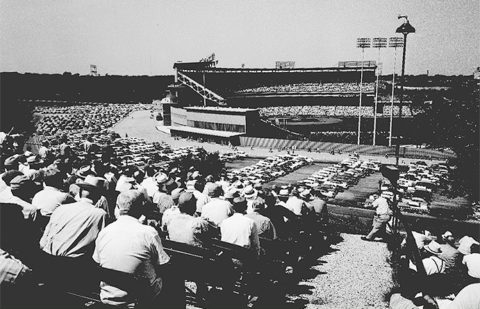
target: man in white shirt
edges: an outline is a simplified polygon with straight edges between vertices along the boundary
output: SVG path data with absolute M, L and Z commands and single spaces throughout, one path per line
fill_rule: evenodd
M 260 248 L 258 232 L 254 221 L 251 219 L 245 216 L 247 205 L 246 199 L 242 197 L 238 197 L 234 199 L 233 208 L 235 212 L 232 216 L 224 220 L 220 223 L 221 236 L 221 240 L 247 248 L 258 255 L 260 254 Z
M 170 261 L 170 257 L 164 251 L 160 237 L 154 228 L 146 225 L 142 225 L 139 220 L 144 210 L 145 198 L 141 191 L 129 190 L 121 193 L 117 199 L 117 206 L 119 210 L 118 220 L 107 226 L 99 235 L 96 241 L 93 258 L 101 267 L 129 274 L 137 278 L 142 278 L 147 281 L 144 288 L 142 297 L 138 301 L 145 305 L 161 305 L 167 308 L 175 307 L 179 304 L 172 303 L 166 298 L 174 295 L 166 295 L 165 287 L 170 283 L 164 275 L 166 264 Z M 116 306 L 123 306 L 131 303 L 139 296 L 105 282 L 101 282 L 100 297 L 103 303 Z M 182 303 L 181 296 L 176 301 Z
M 32 200 L 32 205 L 38 209 L 40 209 L 40 213 L 44 216 L 50 217 L 56 208 L 63 204 L 71 203 L 76 202 L 71 195 L 67 193 L 60 191 L 63 186 L 63 180 L 59 170 L 55 168 L 48 168 L 44 173 L 44 189 L 36 193 Z
M 210 189 L 209 194 L 212 199 L 206 204 L 202 207 L 201 216 L 204 218 L 209 220 L 218 226 L 233 213 L 232 205 L 226 200 L 220 198 L 223 193 L 222 186 L 214 184 L 216 185 Z
M 471 254 L 465 255 L 463 258 L 463 264 L 467 266 L 468 271 L 468 275 L 472 278 L 476 279 L 480 279 L 480 246 L 477 244 L 472 244 L 471 247 Z
M 390 219 L 392 214 L 392 212 L 387 201 L 384 197 L 378 197 L 373 201 L 372 206 L 376 209 L 376 213 L 373 220 L 373 225 L 372 229 L 368 235 L 360 237 L 363 240 L 370 241 L 374 241 L 376 236 L 382 236 L 382 237 L 386 235 L 386 226 Z M 379 195 L 374 195 L 377 196 Z

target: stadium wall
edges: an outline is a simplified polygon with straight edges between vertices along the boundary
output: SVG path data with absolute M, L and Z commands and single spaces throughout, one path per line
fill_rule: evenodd
M 328 152 L 332 151 L 346 153 L 351 153 L 356 152 L 360 154 L 369 155 L 385 156 L 386 155 L 395 155 L 395 147 L 364 145 L 348 144 L 325 142 L 319 142 L 295 140 L 278 139 L 255 137 L 240 137 L 240 145 L 248 147 L 270 148 L 274 149 L 285 148 L 290 148 L 294 147 L 297 150 L 306 150 L 310 149 L 316 152 Z M 444 160 L 455 157 L 455 153 L 448 151 L 442 151 L 427 149 L 401 147 L 400 154 L 403 157 L 433 159 Z

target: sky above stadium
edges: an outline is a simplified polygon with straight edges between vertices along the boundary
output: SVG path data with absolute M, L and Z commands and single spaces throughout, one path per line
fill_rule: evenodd
M 429 70 L 430 74 L 471 74 L 480 63 L 480 8 L 478 0 L 422 0 L 401 1 L 395 0 L 297 0 L 293 1 L 275 0 L 268 1 L 256 0 L 203 0 L 189 1 L 139 0 L 135 1 L 113 0 L 50 0 L 44 1 L 0 0 L 0 71 L 48 73 L 61 73 L 66 72 L 89 74 L 90 64 L 97 64 L 99 74 L 142 75 L 160 75 L 173 74 L 172 66 L 175 61 L 196 61 L 215 52 L 219 67 L 274 67 L 276 61 L 296 61 L 296 67 L 315 67 L 336 66 L 338 61 L 361 60 L 361 52 L 356 47 L 356 37 L 389 37 L 395 35 L 395 29 L 402 23 L 397 18 L 398 14 L 407 15 L 418 33 L 408 35 L 406 74 L 424 74 Z M 382 49 L 383 74 L 392 73 L 393 49 Z M 378 51 L 366 50 L 365 60 L 376 60 Z M 400 71 L 401 51 L 398 49 L 397 72 Z

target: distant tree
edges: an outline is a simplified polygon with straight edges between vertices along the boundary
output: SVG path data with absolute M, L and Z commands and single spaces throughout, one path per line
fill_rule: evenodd
M 451 162 L 457 167 L 452 173 L 453 180 L 452 193 L 456 195 L 462 195 L 466 194 L 470 195 L 473 199 L 477 200 L 479 196 L 479 118 L 480 95 L 479 84 L 472 82 L 470 83 L 458 84 L 445 94 L 445 96 L 425 109 L 425 114 L 422 116 L 424 120 L 424 132 L 430 132 L 429 144 L 433 147 L 446 147 L 451 149 L 456 153 L 457 158 Z

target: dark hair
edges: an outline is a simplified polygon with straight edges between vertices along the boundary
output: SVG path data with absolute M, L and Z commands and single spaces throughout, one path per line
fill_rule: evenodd
M 475 243 L 471 245 L 470 249 L 471 253 L 480 253 L 480 245 Z
M 205 186 L 205 182 L 202 180 L 197 180 L 194 185 L 194 188 L 199 191 L 202 192 L 203 192 Z
M 44 181 L 45 185 L 52 187 L 59 188 L 57 189 L 62 189 L 64 185 L 62 176 L 60 171 L 56 170 L 47 169 L 44 173 Z
M 233 210 L 237 213 L 243 213 L 246 211 L 247 207 L 247 202 L 245 198 L 241 197 L 238 197 L 233 200 Z

